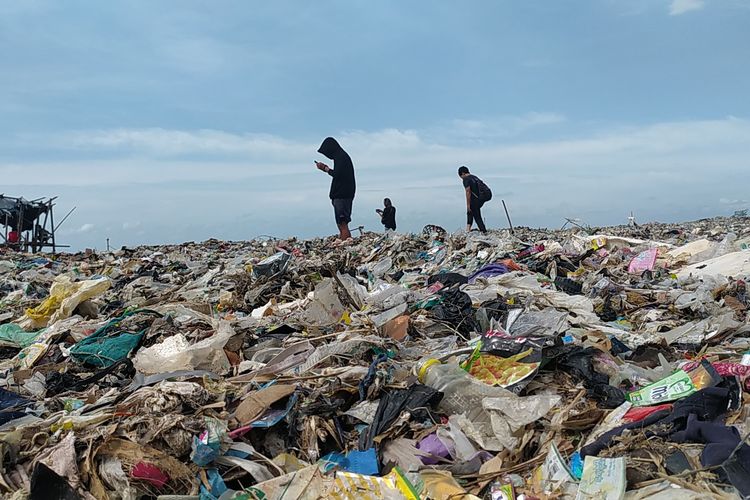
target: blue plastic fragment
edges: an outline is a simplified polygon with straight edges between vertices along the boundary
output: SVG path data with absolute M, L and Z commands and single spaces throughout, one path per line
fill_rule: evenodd
M 363 475 L 374 476 L 379 474 L 379 467 L 377 455 L 375 448 L 372 448 L 365 451 L 352 451 L 347 454 L 336 453 L 332 453 L 322 458 L 324 465 L 324 471 L 328 472 L 334 469 L 342 470 L 348 472 L 355 473 Z

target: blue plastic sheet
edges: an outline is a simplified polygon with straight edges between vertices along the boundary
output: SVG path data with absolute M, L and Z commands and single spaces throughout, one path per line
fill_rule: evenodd
M 344 471 L 363 475 L 374 476 L 379 474 L 379 467 L 377 455 L 375 447 L 364 451 L 352 451 L 347 454 L 332 453 L 322 458 L 324 465 L 324 470 L 327 472 L 335 468 Z

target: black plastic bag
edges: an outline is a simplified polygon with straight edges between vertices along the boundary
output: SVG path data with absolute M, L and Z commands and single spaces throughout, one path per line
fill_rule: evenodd
M 373 447 L 374 438 L 389 428 L 405 410 L 412 413 L 412 418 L 416 420 L 427 420 L 430 415 L 428 408 L 436 406 L 442 399 L 443 393 L 422 384 L 416 384 L 407 389 L 393 391 L 384 395 L 381 399 L 372 424 L 368 427 L 367 431 L 360 436 L 359 447 L 362 452 Z
M 626 400 L 624 392 L 620 389 L 609 385 L 609 377 L 594 370 L 593 365 L 593 357 L 600 351 L 592 347 L 584 348 L 577 346 L 564 346 L 545 350 L 544 356 L 554 358 L 557 368 L 570 374 L 582 382 L 587 389 L 589 396 L 597 401 L 600 407 L 610 409 L 618 407 Z
M 485 311 L 488 321 L 495 320 L 502 325 L 505 325 L 509 311 L 508 305 L 504 299 L 496 299 L 487 301 L 481 304 L 480 309 Z
M 431 316 L 435 319 L 449 324 L 462 334 L 467 335 L 473 332 L 478 331 L 479 327 L 475 317 L 471 299 L 468 295 L 457 288 L 442 290 L 439 294 L 443 301 L 430 311 Z

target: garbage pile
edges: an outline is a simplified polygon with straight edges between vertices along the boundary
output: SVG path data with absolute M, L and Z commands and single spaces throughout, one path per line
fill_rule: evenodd
M 344 247 L 325 240 L 216 241 L 61 256 L 0 253 L 0 494 L 12 499 L 377 499 L 602 499 L 743 498 L 750 495 L 750 413 L 745 405 L 750 389 L 750 332 L 746 280 L 750 272 L 750 218 L 730 218 L 682 224 L 557 231 L 531 230 L 450 234 L 434 225 L 415 235 L 367 233 Z

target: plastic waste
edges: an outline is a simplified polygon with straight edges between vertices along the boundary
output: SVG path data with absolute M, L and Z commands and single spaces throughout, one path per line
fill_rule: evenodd
M 576 500 L 623 500 L 627 486 L 625 458 L 603 458 L 588 456 L 584 460 L 583 472 Z
M 291 255 L 285 252 L 279 252 L 261 261 L 253 266 L 253 274 L 256 278 L 262 276 L 269 277 L 284 273 L 288 267 L 291 259 Z
M 380 400 L 373 422 L 364 433 L 360 434 L 359 445 L 359 450 L 365 450 L 373 447 L 375 440 L 382 432 L 386 430 L 406 411 L 413 415 L 416 420 L 429 419 L 429 408 L 437 405 L 442 396 L 440 392 L 422 384 L 415 384 L 406 389 L 393 391 L 385 394 Z
M 14 323 L 0 324 L 0 345 L 6 345 L 23 348 L 27 347 L 35 342 L 42 332 L 42 330 L 30 332 L 27 332 L 20 326 Z
M 200 435 L 193 437 L 191 459 L 195 464 L 203 467 L 211 463 L 222 454 L 222 444 L 227 432 L 227 427 L 225 423 L 213 418 L 205 418 L 206 429 Z
M 337 472 L 335 476 L 334 485 L 330 498 L 339 499 L 379 500 L 385 498 L 396 500 L 417 500 L 421 498 L 420 494 L 408 480 L 403 472 L 398 468 L 394 468 L 388 475 L 381 477 L 376 477 L 346 472 Z
M 215 326 L 215 335 L 191 345 L 183 333 L 179 333 L 170 337 L 160 343 L 148 348 L 143 348 L 138 351 L 133 359 L 133 364 L 139 372 L 146 374 L 154 374 L 179 370 L 207 370 L 217 374 L 225 374 L 231 367 L 223 348 L 232 336 L 236 334 L 228 321 L 220 320 Z
M 648 406 L 676 400 L 686 397 L 702 389 L 715 386 L 722 380 L 710 363 L 705 360 L 689 373 L 683 370 L 678 370 L 667 378 L 630 393 L 627 396 L 629 401 L 635 406 Z
M 38 306 L 26 310 L 25 318 L 20 323 L 25 330 L 43 328 L 60 320 L 70 317 L 79 304 L 103 293 L 111 287 L 111 280 L 105 277 L 78 282 L 73 282 L 70 277 L 63 275 L 56 278 L 50 290 L 50 295 Z
M 497 481 L 490 485 L 489 495 L 491 500 L 516 500 L 516 497 L 514 487 L 512 484 L 503 484 Z
M 464 500 L 481 500 L 477 496 L 467 493 L 466 490 L 459 485 L 449 472 L 434 470 L 428 470 L 421 473 L 421 476 L 424 482 L 424 489 L 425 497 L 438 500 L 447 500 L 457 498 Z
M 557 493 L 561 493 L 569 495 L 575 493 L 576 489 L 576 480 L 559 450 L 553 441 L 551 445 L 545 460 L 542 465 L 535 470 L 532 481 L 537 489 L 547 494 Z
M 470 375 L 489 385 L 499 386 L 517 393 L 533 378 L 541 363 L 530 359 L 539 359 L 534 357 L 534 349 L 530 348 L 517 354 L 507 357 L 503 357 L 490 354 L 479 354 L 470 358 L 466 367 Z
M 378 262 L 373 268 L 372 273 L 375 277 L 379 278 L 384 276 L 388 271 L 390 271 L 393 266 L 393 261 L 390 257 L 386 257 L 386 258 Z
M 313 296 L 313 301 L 306 310 L 303 316 L 304 321 L 312 325 L 321 326 L 334 324 L 340 321 L 345 310 L 343 305 L 336 292 L 335 284 L 332 279 L 326 279 L 316 286 Z
M 632 259 L 628 268 L 628 272 L 632 274 L 637 273 L 641 273 L 645 271 L 650 271 L 654 269 L 654 267 L 658 253 L 658 248 L 652 248 L 642 252 Z
M 708 258 L 714 258 L 723 256 L 736 250 L 735 245 L 736 240 L 737 242 L 737 235 L 733 232 L 728 232 L 722 240 L 717 246 L 714 254 Z
M 418 371 L 419 380 L 426 385 L 443 393 L 443 398 L 439 404 L 439 408 L 449 414 L 460 414 L 465 413 L 470 420 L 480 417 L 484 411 L 482 407 L 482 399 L 487 398 L 514 396 L 511 392 L 499 387 L 493 387 L 482 382 L 473 377 L 457 365 L 443 364 L 435 359 L 426 359 L 419 364 Z
M 449 417 L 449 424 L 447 428 L 443 427 L 439 428 L 437 432 L 437 437 L 444 443 L 448 443 L 448 450 L 450 454 L 455 460 L 462 461 L 468 461 L 477 455 L 478 451 L 462 431 L 455 415 Z
M 554 336 L 563 331 L 567 330 L 569 326 L 567 319 L 568 313 L 564 311 L 558 311 L 552 308 L 548 308 L 541 311 L 534 311 L 530 310 L 524 311 L 513 321 L 507 325 L 508 332 L 515 337 L 550 336 Z
M 114 319 L 110 321 L 91 335 L 85 338 L 73 346 L 70 351 L 73 358 L 90 365 L 100 367 L 107 367 L 126 357 L 139 343 L 145 333 L 145 329 L 139 332 L 123 332 L 118 330 L 119 323 L 126 318 L 138 314 L 161 316 L 157 312 L 145 310 L 136 310 Z
M 346 471 L 369 476 L 378 475 L 379 471 L 378 456 L 375 447 L 364 451 L 352 451 L 346 454 L 338 453 L 332 453 L 326 456 L 321 459 L 324 465 L 324 471 L 328 472 L 334 469 Z

